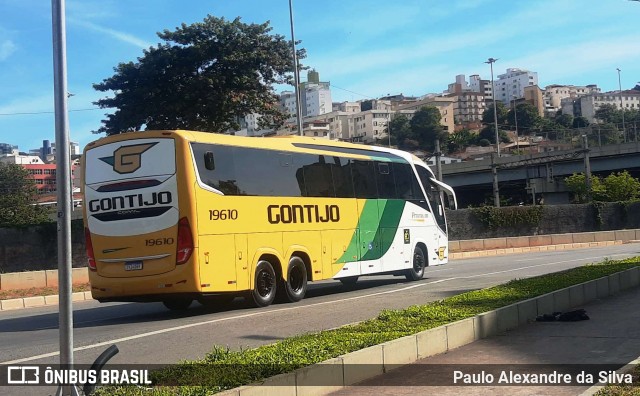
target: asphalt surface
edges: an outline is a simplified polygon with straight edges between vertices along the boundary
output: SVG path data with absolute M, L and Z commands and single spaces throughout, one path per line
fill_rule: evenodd
M 428 268 L 422 281 L 409 283 L 402 278 L 386 277 L 363 277 L 352 290 L 335 281 L 325 281 L 311 284 L 306 298 L 298 304 L 277 304 L 264 309 L 249 308 L 240 298 L 223 310 L 206 308 L 196 304 L 186 313 L 177 313 L 166 310 L 161 304 L 153 304 L 79 302 L 74 305 L 74 355 L 76 363 L 91 363 L 109 345 L 116 344 L 121 352 L 109 363 L 175 363 L 181 360 L 201 358 L 214 345 L 225 345 L 234 349 L 264 345 L 294 335 L 328 329 L 374 317 L 383 309 L 403 308 L 432 301 L 471 290 L 493 286 L 515 278 L 524 278 L 562 270 L 609 258 L 616 259 L 640 255 L 640 244 L 626 244 L 607 247 L 506 255 L 452 261 L 448 265 Z M 12 311 L 0 312 L 0 364 L 58 364 L 58 307 L 43 307 Z

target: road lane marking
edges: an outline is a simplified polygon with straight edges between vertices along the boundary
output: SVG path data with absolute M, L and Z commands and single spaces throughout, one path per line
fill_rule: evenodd
M 273 313 L 296 310 L 304 308 L 315 307 L 323 305 L 339 303 L 406 291 L 411 289 L 458 279 L 467 279 L 499 274 L 533 268 L 565 263 L 597 259 L 602 259 L 603 256 L 596 256 L 577 259 L 559 261 L 504 270 L 467 276 L 462 276 L 442 279 L 431 282 L 424 282 L 398 289 L 356 296 L 338 300 L 334 300 L 298 306 L 266 310 L 241 315 L 215 319 L 203 322 L 197 322 L 144 333 L 80 347 L 74 348 L 74 352 L 107 346 L 114 344 L 166 333 L 190 328 L 205 325 L 223 322 L 231 320 L 240 319 Z M 0 362 L 0 365 L 6 365 L 22 363 L 34 360 L 57 356 L 59 355 L 59 351 L 14 360 L 10 361 Z M 628 256 L 628 253 L 603 255 L 605 257 Z

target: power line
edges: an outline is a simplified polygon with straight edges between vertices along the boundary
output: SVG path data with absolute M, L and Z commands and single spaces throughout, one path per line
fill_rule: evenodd
M 331 87 L 334 87 L 341 90 L 358 95 L 364 97 L 368 99 L 373 99 L 373 97 L 369 95 L 366 95 L 359 93 L 346 89 L 339 87 L 333 84 L 331 84 Z
M 6 116 L 25 115 L 33 115 L 50 114 L 54 114 L 54 111 L 43 111 L 41 112 L 24 112 L 4 113 L 0 113 L 0 116 Z M 101 110 L 104 108 L 87 108 L 83 109 L 77 109 L 69 110 L 69 112 L 75 112 L 90 111 Z

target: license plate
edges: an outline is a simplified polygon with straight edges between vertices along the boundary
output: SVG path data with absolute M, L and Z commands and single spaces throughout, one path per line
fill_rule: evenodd
M 131 262 L 125 263 L 124 267 L 125 271 L 142 270 L 143 266 L 143 265 L 142 261 L 133 261 L 135 262 Z

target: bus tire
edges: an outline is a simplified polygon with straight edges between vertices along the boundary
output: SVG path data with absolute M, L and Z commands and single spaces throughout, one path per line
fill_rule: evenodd
M 188 298 L 178 298 L 174 299 L 168 300 L 163 301 L 164 306 L 169 309 L 175 311 L 182 311 L 187 310 L 190 306 L 192 304 L 193 300 Z
M 415 246 L 412 262 L 412 267 L 405 272 L 405 276 L 407 280 L 411 281 L 415 281 L 419 280 L 423 278 L 426 265 L 426 256 L 423 249 L 419 246 Z
M 279 300 L 285 302 L 297 302 L 303 299 L 306 293 L 308 277 L 306 267 L 303 260 L 300 257 L 292 256 L 289 262 L 285 279 L 281 283 L 281 288 L 278 289 L 279 296 Z
M 359 277 L 357 276 L 351 276 L 349 277 L 339 278 L 339 280 L 344 286 L 353 287 L 357 282 Z
M 274 300 L 276 296 L 277 286 L 277 281 L 276 274 L 271 263 L 265 260 L 260 260 L 256 266 L 253 291 L 251 291 L 251 297 L 254 303 L 258 307 L 265 307 L 271 304 Z

